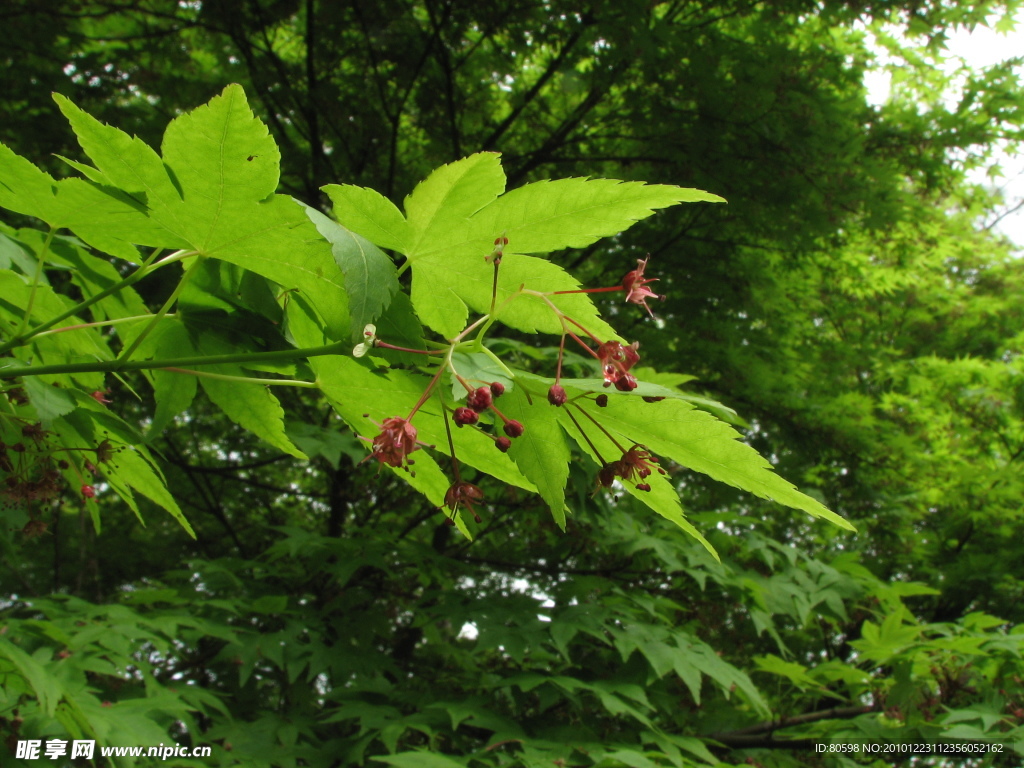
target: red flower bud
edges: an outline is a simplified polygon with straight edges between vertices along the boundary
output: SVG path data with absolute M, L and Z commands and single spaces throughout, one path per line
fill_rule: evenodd
M 511 440 L 507 437 L 499 437 L 495 439 L 495 445 L 500 451 L 504 453 L 508 451 L 511 446 Z
M 620 372 L 617 376 L 614 382 L 616 390 L 626 392 L 631 391 L 637 387 L 637 380 L 632 374 L 625 372 Z
M 475 412 L 480 413 L 488 409 L 492 403 L 492 390 L 488 387 L 481 387 L 469 393 L 467 397 L 467 405 Z
M 479 419 L 478 414 L 472 409 L 465 407 L 458 407 L 453 414 L 453 418 L 456 424 L 460 428 L 465 425 L 472 425 L 477 423 Z
M 566 402 L 567 398 L 566 392 L 562 386 L 558 384 L 553 384 L 549 389 L 547 396 L 548 402 L 556 407 L 561 406 Z
M 81 491 L 82 495 L 87 498 L 93 498 L 96 496 L 96 492 L 93 486 L 89 485 L 81 485 Z
M 608 398 L 607 394 L 600 394 L 595 398 L 595 402 L 597 406 L 603 408 L 607 406 L 608 402 Z
M 505 391 L 505 386 L 500 382 L 494 381 L 489 386 L 490 390 L 494 398 L 501 396 Z
M 508 420 L 503 426 L 503 430 L 505 434 L 512 438 L 516 438 L 520 436 L 524 433 L 524 427 L 519 421 L 513 420 Z

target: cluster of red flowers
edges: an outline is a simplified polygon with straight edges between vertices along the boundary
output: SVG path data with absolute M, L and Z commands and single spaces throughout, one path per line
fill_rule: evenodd
M 608 341 L 599 346 L 597 356 L 601 364 L 606 387 L 613 384 L 617 390 L 627 392 L 636 388 L 637 380 L 629 371 L 639 360 L 637 349 L 639 345 L 636 341 L 630 345 L 626 346 L 614 341 Z
M 568 402 L 568 396 L 560 381 L 566 335 L 572 337 L 599 363 L 605 387 L 613 386 L 620 392 L 630 392 L 637 388 L 637 379 L 630 371 L 639 362 L 638 343 L 626 344 L 613 340 L 603 342 L 579 323 L 548 303 L 562 320 L 564 330 L 560 348 L 555 382 L 548 390 L 547 399 L 553 406 L 562 407 Z M 383 464 L 407 470 L 413 462 L 408 456 L 424 445 L 417 440 L 417 431 L 410 421 L 438 382 L 440 370 L 407 418 L 392 417 L 379 424 L 380 432 L 374 439 L 360 438 L 372 443 L 371 457 Z M 452 409 L 451 418 L 457 427 L 477 427 L 482 413 L 491 410 L 502 422 L 503 436 L 490 435 L 499 451 L 507 452 L 511 445 L 511 439 L 522 435 L 525 429 L 520 422 L 506 417 L 493 403 L 505 390 L 500 381 L 475 388 L 455 374 L 467 391 L 466 405 Z M 619 460 L 604 463 L 598 477 L 599 486 L 610 487 L 616 478 L 635 483 L 639 490 L 650 491 L 651 485 L 643 481 L 656 470 L 662 474 L 666 474 L 646 448 L 636 444 L 626 451 L 609 435 L 623 453 Z M 653 317 L 647 299 L 665 299 L 646 287 L 657 279 L 644 276 L 649 257 L 637 260 L 637 267 L 626 274 L 617 286 L 555 293 L 625 291 L 627 302 L 642 306 Z M 444 504 L 451 512 L 448 522 L 453 525 L 455 512 L 461 504 L 480 522 L 474 504 L 483 501 L 483 491 L 460 478 L 452 444 L 455 481 L 445 494 Z M 367 340 L 355 349 L 358 358 L 375 346 L 410 352 L 423 352 L 394 346 L 378 340 L 374 326 L 367 326 L 365 336 Z M 502 236 L 495 240 L 495 250 L 485 259 L 494 265 L 496 291 L 498 267 L 508 238 Z M 584 332 L 597 349 L 579 338 L 569 324 Z M 595 398 L 597 406 L 606 406 L 608 399 L 603 393 Z
M 415 462 L 408 458 L 409 454 L 419 449 L 422 444 L 417 439 L 417 431 L 408 419 L 394 417 L 386 419 L 380 426 L 382 431 L 372 441 L 372 452 L 364 461 L 374 457 L 382 463 L 393 467 L 406 469 Z
M 26 422 L 20 425 L 20 438 L 17 442 L 9 443 L 0 440 L 0 474 L 3 478 L 0 488 L 0 498 L 10 505 L 25 506 L 31 518 L 21 531 L 29 539 L 46 532 L 47 524 L 39 519 L 37 502 L 42 502 L 44 509 L 57 499 L 65 487 L 65 475 L 73 467 L 69 461 L 55 456 L 60 451 L 72 451 L 90 453 L 95 452 L 97 463 L 109 463 L 117 451 L 108 439 L 104 439 L 94 448 L 77 448 L 55 447 L 51 439 L 54 434 L 37 422 Z M 74 472 L 84 480 L 97 470 L 92 461 L 84 460 L 81 469 Z M 95 487 L 87 481 L 80 485 L 80 494 L 84 499 L 94 499 L 97 494 Z M 22 421 L 17 416 L 14 421 Z
M 638 490 L 650 491 L 652 487 L 648 484 L 636 480 L 643 480 L 652 474 L 655 469 L 662 475 L 666 474 L 665 470 L 657 465 L 657 460 L 645 447 L 635 444 L 618 460 L 606 463 L 599 472 L 598 477 L 599 485 L 606 488 L 610 487 L 616 478 L 635 483 Z

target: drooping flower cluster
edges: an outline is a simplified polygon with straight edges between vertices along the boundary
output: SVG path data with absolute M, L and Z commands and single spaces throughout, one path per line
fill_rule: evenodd
M 115 447 L 108 437 L 93 446 L 70 446 L 58 443 L 55 433 L 41 423 L 6 411 L 0 418 L 0 469 L 0 505 L 24 508 L 31 518 L 21 532 L 30 538 L 46 531 L 46 524 L 39 519 L 41 510 L 45 510 L 69 488 L 69 481 L 76 481 L 80 497 L 88 500 L 96 498 L 99 492 L 92 477 L 100 472 L 96 465 L 112 465 L 114 458 L 124 447 Z M 28 402 L 20 398 L 15 389 L 5 391 L 7 402 L 17 406 Z M 95 454 L 95 463 L 85 457 Z M 107 395 L 110 391 L 104 391 L 99 394 Z M 80 457 L 75 460 L 69 460 L 72 456 Z
M 379 434 L 372 439 L 372 452 L 363 461 L 375 458 L 383 464 L 408 471 L 408 466 L 414 464 L 414 460 L 408 459 L 409 455 L 424 445 L 417 440 L 417 430 L 408 419 L 393 417 L 385 420 L 380 426 L 381 430 Z
M 483 501 L 483 493 L 479 487 L 468 482 L 458 480 L 447 489 L 444 499 L 444 504 L 452 513 L 447 522 L 454 526 L 454 514 L 460 504 L 466 507 L 473 515 L 475 522 L 479 523 L 482 520 L 472 504 Z
M 353 351 L 356 357 L 364 356 L 375 347 L 440 357 L 440 366 L 407 418 L 392 417 L 379 424 L 380 432 L 374 439 L 360 438 L 372 444 L 371 456 L 382 464 L 407 470 L 414 462 L 408 456 L 421 447 L 412 419 L 434 390 L 446 369 L 466 391 L 466 404 L 452 407 L 441 401 L 452 461 L 454 481 L 445 494 L 443 506 L 450 511 L 448 522 L 453 525 L 460 505 L 468 510 L 478 523 L 480 519 L 474 505 L 482 502 L 485 496 L 479 487 L 461 479 L 450 423 L 461 429 L 467 427 L 486 434 L 500 451 L 506 452 L 512 447 L 512 440 L 524 434 L 524 424 L 503 414 L 493 402 L 504 393 L 505 387 L 499 382 L 481 386 L 471 384 L 458 373 L 452 354 L 470 333 L 483 324 L 483 333 L 493 321 L 499 269 L 508 238 L 503 235 L 494 240 L 494 250 L 485 258 L 494 268 L 491 310 L 451 340 L 448 354 L 398 347 L 378 340 L 374 325 L 365 326 L 362 342 Z M 578 321 L 562 311 L 550 298 L 557 294 L 582 292 L 625 291 L 625 301 L 642 306 L 653 317 L 647 302 L 650 298 L 665 299 L 647 287 L 657 279 L 645 277 L 648 258 L 637 259 L 637 267 L 623 276 L 620 284 L 612 287 L 543 293 L 520 287 L 519 292 L 540 297 L 561 322 L 563 330 L 554 384 L 548 388 L 547 399 L 551 405 L 564 408 L 592 448 L 602 466 L 598 476 L 599 486 L 610 487 L 616 478 L 633 483 L 638 489 L 648 491 L 652 488 L 645 480 L 655 471 L 665 474 L 654 456 L 643 446 L 636 444 L 626 451 L 606 429 L 577 402 L 582 396 L 601 407 L 608 406 L 608 396 L 569 395 L 560 383 L 566 338 L 572 338 L 599 364 L 605 387 L 612 387 L 621 392 L 632 392 L 639 385 L 631 370 L 639 361 L 638 343 L 626 344 L 616 340 L 603 341 Z M 622 455 L 616 461 L 606 462 L 574 415 L 583 414 L 614 443 Z M 494 427 L 481 422 L 481 416 L 489 411 L 494 416 Z M 499 420 L 504 436 L 494 434 Z
M 637 385 L 637 379 L 628 371 L 640 360 L 637 351 L 639 344 L 635 342 L 627 346 L 615 341 L 607 341 L 598 347 L 597 356 L 601 363 L 604 380 L 604 386 L 614 385 L 617 390 L 626 392 L 635 389 Z
M 640 482 L 652 474 L 655 469 L 662 475 L 666 474 L 665 470 L 657 464 L 657 460 L 645 447 L 635 443 L 620 459 L 605 464 L 599 472 L 598 477 L 599 484 L 606 488 L 610 487 L 616 478 L 635 483 L 636 489 L 644 491 L 650 491 L 651 487 L 649 483 Z

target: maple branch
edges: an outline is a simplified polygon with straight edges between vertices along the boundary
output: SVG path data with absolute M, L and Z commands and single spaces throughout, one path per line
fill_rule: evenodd
M 731 748 L 752 748 L 756 747 L 767 748 L 811 749 L 821 740 L 817 739 L 779 739 L 774 736 L 774 731 L 797 725 L 801 725 L 831 719 L 851 719 L 860 715 L 877 711 L 877 707 L 870 705 L 859 705 L 822 710 L 760 723 L 732 731 L 713 733 L 706 737 Z
M 196 366 L 235 363 L 280 362 L 318 356 L 344 354 L 351 351 L 351 342 L 343 341 L 323 346 L 254 353 L 241 353 L 218 355 L 136 361 L 124 361 L 120 360 L 79 363 L 0 367 L 0 380 L 17 377 L 50 374 L 98 372 L 107 373 L 135 370 L 149 370 L 171 368 L 187 368 Z

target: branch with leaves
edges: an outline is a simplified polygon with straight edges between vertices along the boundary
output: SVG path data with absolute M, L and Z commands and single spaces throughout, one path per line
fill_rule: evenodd
M 849 524 L 777 476 L 731 427 L 700 408 L 704 403 L 639 366 L 642 354 L 603 319 L 588 294 L 617 291 L 653 318 L 648 259 L 640 259 L 615 286 L 584 288 L 546 253 L 592 245 L 671 205 L 722 202 L 715 194 L 672 186 L 580 178 L 533 183 L 508 192 L 498 153 L 480 153 L 437 169 L 405 199 L 404 213 L 372 189 L 346 185 L 325 186 L 335 219 L 277 194 L 278 147 L 249 109 L 240 86 L 228 86 L 222 95 L 168 125 L 160 154 L 139 140 L 92 118 L 64 97 L 55 97 L 93 165 L 67 160 L 83 177 L 57 181 L 0 146 L 0 206 L 44 222 L 45 233 L 6 229 L 3 236 L 35 254 L 30 268 L 0 270 L 5 298 L 0 314 L 13 329 L 0 344 L 6 398 L 2 438 L 5 448 L 28 426 L 43 434 L 34 460 L 44 468 L 57 451 L 68 452 L 60 471 L 83 488 L 86 504 L 95 505 L 95 484 L 78 482 L 92 471 L 131 505 L 133 488 L 184 520 L 140 434 L 109 410 L 104 376 L 142 372 L 157 400 L 150 436 L 189 406 L 200 387 L 229 418 L 285 453 L 305 457 L 284 429 L 284 412 L 271 385 L 318 388 L 379 463 L 401 474 L 470 539 L 486 494 L 459 472 L 462 465 L 542 496 L 559 526 L 565 527 L 568 466 L 575 449 L 597 464 L 595 487 L 627 492 L 713 549 L 684 516 L 663 458 L 848 528 Z M 557 357 L 526 368 L 501 354 L 501 327 L 532 335 L 558 335 Z M 183 271 L 156 313 L 146 309 L 131 285 L 177 263 Z M 131 460 L 87 462 L 84 456 L 104 445 L 109 433 Z M 46 275 L 56 269 L 68 270 L 83 299 L 76 300 L 50 286 Z M 203 323 L 210 310 L 227 319 L 215 328 Z M 398 276 L 411 271 L 410 294 L 402 292 Z M 116 262 L 141 265 L 120 278 Z M 398 266 L 381 248 L 400 254 Z M 449 476 L 436 455 L 450 460 Z

